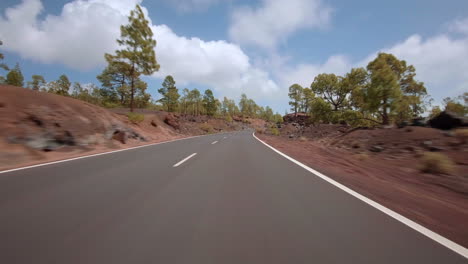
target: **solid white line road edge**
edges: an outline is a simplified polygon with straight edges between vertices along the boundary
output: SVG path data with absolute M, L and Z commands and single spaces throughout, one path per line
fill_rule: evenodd
M 308 171 L 349 194 L 373 207 L 382 212 L 402 223 L 431 239 L 448 248 L 466 258 L 468 258 L 468 249 L 440 235 L 417 223 L 380 204 L 366 197 L 339 183 L 325 175 L 319 172 L 296 160 L 274 148 L 255 136 L 255 133 L 252 133 L 253 137 L 277 153 Z
M 188 160 L 194 156 L 198 154 L 196 153 L 194 153 L 192 154 L 180 161 L 174 165 L 173 166 L 173 167 L 177 167 L 184 163 L 184 162 Z
M 43 163 L 17 168 L 0 171 L 0 174 L 2 174 L 16 171 L 39 167 L 65 162 L 82 159 L 98 156 L 115 153 L 130 150 L 158 145 L 168 143 L 195 138 L 215 135 L 213 134 L 209 135 L 201 135 L 182 138 L 166 141 L 148 144 L 139 146 L 121 149 L 118 150 L 99 153 L 88 155 L 82 156 L 66 159 Z M 232 133 L 230 132 L 225 132 L 224 133 L 220 133 L 218 134 Z
M 215 141 L 211 143 L 212 145 L 218 143 L 218 141 Z

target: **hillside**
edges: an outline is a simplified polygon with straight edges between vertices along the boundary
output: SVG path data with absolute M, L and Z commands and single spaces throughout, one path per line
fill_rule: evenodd
M 131 122 L 127 116 L 129 109 L 105 109 L 86 102 L 49 93 L 35 91 L 13 86 L 0 85 L 0 169 L 4 169 L 95 153 L 164 141 L 190 136 L 244 129 L 248 127 L 248 123 L 239 121 L 227 122 L 223 119 L 212 118 L 205 116 L 185 116 L 161 111 L 137 110 L 145 119 L 137 122 Z

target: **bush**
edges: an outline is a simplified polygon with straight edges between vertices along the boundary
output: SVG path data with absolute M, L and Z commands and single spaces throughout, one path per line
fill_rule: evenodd
M 279 136 L 280 134 L 280 130 L 279 132 L 278 128 L 274 127 L 272 127 L 270 131 L 272 135 Z
M 200 124 L 200 129 L 207 133 L 212 133 L 214 129 L 213 128 L 210 124 L 206 123 Z
M 436 174 L 449 174 L 453 172 L 454 168 L 454 162 L 451 160 L 446 156 L 440 153 L 430 152 L 426 152 L 422 154 L 421 158 L 421 162 L 420 169 L 422 172 Z
M 104 108 L 117 108 L 122 107 L 119 103 L 109 102 L 103 102 L 102 105 Z
M 228 114 L 225 118 L 226 122 L 232 123 L 233 121 L 232 117 L 229 115 Z
M 144 119 L 144 115 L 142 114 L 131 112 L 127 114 L 128 119 L 133 123 L 139 123 L 143 121 Z
M 264 133 L 264 129 L 258 128 L 256 128 L 256 133 L 259 134 L 263 134 Z

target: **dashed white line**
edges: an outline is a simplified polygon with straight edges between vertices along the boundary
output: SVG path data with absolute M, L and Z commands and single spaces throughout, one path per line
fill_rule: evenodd
M 180 161 L 174 165 L 173 166 L 173 167 L 177 167 L 179 166 L 186 161 L 196 155 L 198 154 L 196 153 L 194 153 L 189 156 Z
M 217 143 L 219 141 L 215 141 L 211 143 L 212 145 Z

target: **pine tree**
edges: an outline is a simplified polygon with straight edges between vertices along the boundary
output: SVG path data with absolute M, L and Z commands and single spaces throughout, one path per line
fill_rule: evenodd
M 203 105 L 206 111 L 206 114 L 210 116 L 214 116 L 217 111 L 217 107 L 216 100 L 213 95 L 213 93 L 210 89 L 206 89 L 204 94 L 203 101 Z
M 163 97 L 159 100 L 163 105 L 167 111 L 172 112 L 176 111 L 177 110 L 178 100 L 180 97 L 180 95 L 176 86 L 175 85 L 175 81 L 171 75 L 167 75 L 162 84 L 163 87 L 157 90 L 162 96 Z
M 20 67 L 18 63 L 17 63 L 15 67 L 7 74 L 6 79 L 6 84 L 12 85 L 14 86 L 23 87 L 24 85 L 24 78 L 20 69 Z
M 121 38 L 117 40 L 118 44 L 123 47 L 121 50 L 117 50 L 115 56 L 107 54 L 105 55 L 107 60 L 113 62 L 123 64 L 128 71 L 127 73 L 130 80 L 130 111 L 133 112 L 134 106 L 135 87 L 136 81 L 140 75 L 150 75 L 156 71 L 158 71 L 160 67 L 156 60 L 155 48 L 156 42 L 153 38 L 153 33 L 149 25 L 149 22 L 146 18 L 141 8 L 138 4 L 135 9 L 131 11 L 129 18 L 129 24 L 120 26 Z
M 47 83 L 42 75 L 32 75 L 32 79 L 31 82 L 28 82 L 28 88 L 33 89 L 31 90 L 39 91 L 41 87 L 42 87 Z

